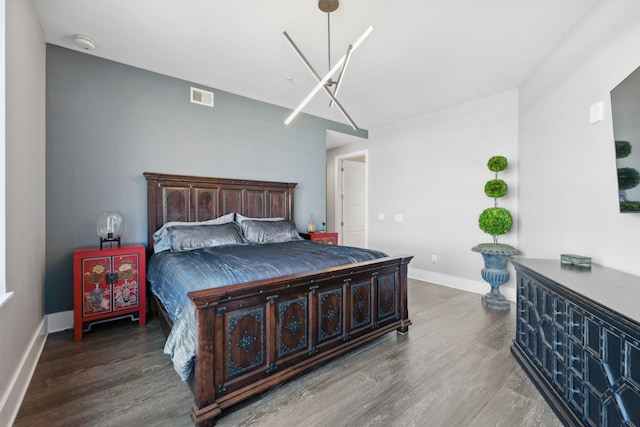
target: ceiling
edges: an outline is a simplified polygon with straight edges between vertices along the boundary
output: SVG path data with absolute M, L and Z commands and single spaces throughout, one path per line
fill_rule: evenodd
M 598 0 L 341 0 L 339 9 L 331 13 L 331 56 L 333 65 L 371 24 L 376 28 L 352 56 L 338 99 L 358 126 L 369 130 L 520 86 Z M 97 45 L 89 54 L 292 109 L 310 92 L 316 82 L 282 36 L 285 29 L 320 75 L 324 75 L 329 69 L 327 50 L 327 14 L 319 11 L 316 0 L 33 0 L 47 42 L 76 50 L 83 50 L 73 44 L 72 34 L 84 34 L 95 40 Z M 336 108 L 329 108 L 327 95 L 320 91 L 303 111 L 324 118 L 347 123 Z

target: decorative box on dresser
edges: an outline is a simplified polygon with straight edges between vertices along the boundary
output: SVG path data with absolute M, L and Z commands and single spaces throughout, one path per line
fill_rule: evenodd
M 140 326 L 146 323 L 146 276 L 145 261 L 146 251 L 145 246 L 137 243 L 114 248 L 84 247 L 75 249 L 73 257 L 74 281 L 74 337 L 75 341 L 82 340 L 83 326 L 92 324 L 129 316 L 133 320 L 138 320 Z
M 561 264 L 559 260 L 521 259 L 516 258 L 512 260 L 517 274 L 517 321 L 516 336 L 511 347 L 512 353 L 562 421 L 570 426 L 640 426 L 640 278 L 615 270 L 596 265 L 589 267 Z
M 317 242 L 338 245 L 338 232 L 315 232 L 313 233 L 299 233 L 305 239 Z

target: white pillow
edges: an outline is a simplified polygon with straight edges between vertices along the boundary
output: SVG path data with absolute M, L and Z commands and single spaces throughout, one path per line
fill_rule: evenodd
M 235 219 L 235 221 L 241 224 L 242 224 L 242 222 L 247 220 L 256 221 L 281 221 L 286 219 L 281 217 L 265 218 L 256 218 L 246 217 L 242 215 L 238 214 L 236 214 Z
M 206 221 L 196 222 L 186 222 L 174 221 L 166 223 L 158 230 L 153 234 L 154 246 L 154 253 L 165 251 L 171 249 L 171 240 L 168 232 L 168 228 L 174 226 L 186 226 L 209 225 L 218 225 L 233 222 L 235 217 L 235 213 L 230 213 L 220 217 Z

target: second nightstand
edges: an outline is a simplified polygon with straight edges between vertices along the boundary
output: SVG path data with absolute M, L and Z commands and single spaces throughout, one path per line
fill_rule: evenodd
M 322 243 L 338 245 L 338 232 L 316 232 L 314 233 L 299 233 L 303 238 L 309 240 Z

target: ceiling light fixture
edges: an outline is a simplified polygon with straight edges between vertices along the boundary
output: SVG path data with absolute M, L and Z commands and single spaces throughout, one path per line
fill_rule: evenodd
M 91 50 L 95 49 L 96 45 L 95 41 L 89 37 L 84 35 L 78 34 L 73 35 L 73 39 L 76 45 L 83 49 L 87 50 Z
M 320 89 L 324 90 L 331 100 L 329 106 L 335 105 L 353 128 L 354 130 L 358 130 L 357 126 L 338 101 L 336 97 L 341 86 L 342 79 L 352 54 L 373 30 L 374 26 L 369 26 L 365 32 L 360 36 L 353 45 L 349 45 L 346 52 L 323 78 L 319 75 L 285 31 L 283 35 L 303 63 L 317 81 L 317 84 L 307 96 L 289 116 L 284 122 L 288 125 L 295 118 Z M 330 34 L 330 13 L 334 11 L 339 7 L 339 0 L 319 0 L 318 5 L 320 10 L 327 13 L 328 33 L 328 57 L 329 67 L 331 67 Z M 332 76 L 340 70 L 337 80 L 332 80 Z M 334 86 L 333 92 L 329 89 Z

